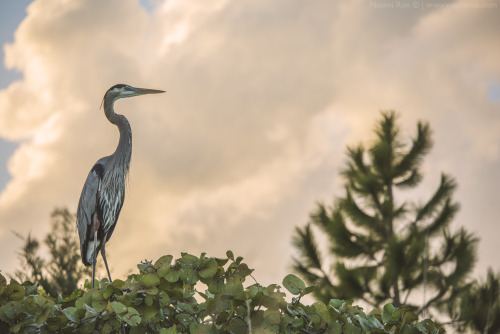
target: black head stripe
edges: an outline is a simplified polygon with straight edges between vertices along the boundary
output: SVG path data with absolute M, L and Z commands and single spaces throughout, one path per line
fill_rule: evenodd
M 127 86 L 128 85 L 122 84 L 117 84 L 113 86 L 107 91 L 110 91 L 116 88 L 123 88 Z
M 105 94 L 101 103 L 101 108 L 103 104 L 107 94 L 117 88 L 123 88 L 129 86 L 125 84 L 117 84 L 113 86 L 109 89 L 108 90 Z

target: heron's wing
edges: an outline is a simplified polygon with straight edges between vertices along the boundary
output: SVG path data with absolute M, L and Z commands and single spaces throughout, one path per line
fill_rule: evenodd
M 89 173 L 84 185 L 79 201 L 77 213 L 77 224 L 80 241 L 81 254 L 83 263 L 89 266 L 87 259 L 86 260 L 87 248 L 89 242 L 93 236 L 91 232 L 91 227 L 97 210 L 97 206 L 103 172 L 103 166 L 97 162 Z

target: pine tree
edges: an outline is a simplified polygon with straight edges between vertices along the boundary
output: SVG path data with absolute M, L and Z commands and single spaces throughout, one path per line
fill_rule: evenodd
M 309 283 L 317 286 L 315 297 L 323 301 L 333 298 L 362 300 L 376 308 L 390 301 L 397 308 L 405 303 L 424 315 L 427 310 L 443 310 L 444 306 L 456 297 L 475 263 L 477 239 L 463 228 L 455 230 L 449 226 L 460 206 L 451 199 L 457 183 L 449 176 L 442 173 L 439 186 L 432 196 L 423 204 L 407 200 L 397 199 L 404 191 L 416 188 L 422 180 L 421 164 L 424 157 L 432 147 L 431 132 L 429 124 L 418 122 L 416 136 L 411 143 L 405 142 L 396 123 L 396 114 L 392 112 L 383 112 L 375 130 L 376 141 L 367 148 L 361 145 L 348 148 L 346 167 L 342 174 L 345 179 L 345 195 L 336 199 L 331 208 L 319 203 L 306 227 L 297 227 L 292 241 L 300 256 L 294 259 L 293 269 L 303 276 Z M 313 229 L 318 229 L 327 237 L 329 257 L 320 252 Z
M 487 271 L 487 277 L 485 281 L 473 281 L 463 286 L 456 299 L 451 303 L 446 306 L 446 310 L 450 316 L 457 325 L 455 329 L 459 332 L 477 333 L 486 334 L 500 333 L 500 274 L 495 274 L 491 268 Z
M 71 294 L 76 288 L 78 283 L 84 275 L 88 276 L 90 273 L 88 269 L 84 267 L 80 260 L 80 251 L 78 238 L 76 234 L 75 215 L 70 213 L 66 208 L 54 210 L 51 215 L 51 230 L 44 240 L 44 242 L 48 249 L 50 257 L 46 260 L 39 255 L 39 248 L 40 244 L 38 240 L 34 238 L 29 234 L 26 238 L 16 232 L 17 236 L 24 240 L 24 244 L 19 255 L 22 269 L 15 271 L 15 277 L 22 281 L 26 280 L 38 283 L 49 294 L 54 297 L 59 294 L 64 295 Z

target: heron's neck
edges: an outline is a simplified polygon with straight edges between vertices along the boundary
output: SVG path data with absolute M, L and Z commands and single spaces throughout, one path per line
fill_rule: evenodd
M 105 114 L 109 121 L 117 126 L 119 130 L 120 134 L 119 142 L 117 147 L 113 155 L 114 158 L 119 165 L 124 167 L 123 173 L 125 174 L 128 172 L 132 149 L 132 133 L 130 124 L 124 115 L 116 114 L 114 111 L 114 101 L 108 101 L 104 100 L 104 108 Z

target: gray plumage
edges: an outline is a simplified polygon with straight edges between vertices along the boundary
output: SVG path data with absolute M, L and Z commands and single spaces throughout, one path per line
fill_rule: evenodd
M 114 113 L 114 103 L 117 99 L 147 94 L 161 93 L 165 91 L 130 87 L 132 86 L 120 84 L 112 87 L 107 91 L 103 99 L 104 112 L 109 121 L 118 127 L 120 134 L 118 146 L 113 154 L 98 160 L 89 173 L 84 185 L 79 202 L 77 212 L 77 224 L 80 241 L 81 256 L 84 266 L 93 266 L 92 279 L 92 286 L 94 286 L 95 272 L 95 266 L 98 253 L 101 252 L 104 260 L 110 282 L 111 278 L 105 254 L 105 245 L 112 235 L 124 202 L 126 178 L 128 174 L 132 149 L 132 134 L 130 125 L 125 116 Z

